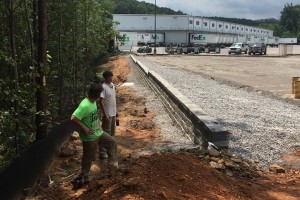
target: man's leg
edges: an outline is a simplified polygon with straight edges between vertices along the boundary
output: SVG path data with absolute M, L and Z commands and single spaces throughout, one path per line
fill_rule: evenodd
M 85 179 L 88 180 L 88 178 L 92 161 L 95 160 L 95 157 L 98 140 L 96 140 L 94 141 L 82 142 L 83 146 L 83 150 L 82 163 L 81 162 L 82 166 L 81 171 L 82 175 L 84 175 Z
M 116 135 L 115 134 L 116 124 L 116 116 L 112 116 L 111 118 L 110 116 L 110 133 L 108 133 L 112 136 Z
M 110 126 L 111 128 L 110 124 L 110 120 L 107 120 L 105 116 L 103 116 L 102 119 L 102 127 L 103 131 L 104 131 L 109 134 L 110 134 Z
M 102 119 L 102 128 L 104 132 L 109 133 L 110 131 L 110 123 L 109 123 L 110 121 L 105 118 L 107 117 L 103 116 Z M 99 157 L 100 161 L 108 158 L 106 150 L 104 146 L 103 145 L 99 145 Z
M 104 116 L 102 119 L 102 129 L 107 133 L 112 136 L 116 135 L 115 134 L 116 118 L 116 116 L 111 116 L 113 117 L 109 117 L 108 121 Z
M 103 131 L 107 133 L 112 136 L 114 136 L 115 132 L 115 122 L 116 118 L 115 116 L 113 117 L 109 117 L 109 120 L 108 120 L 104 117 L 102 117 L 102 127 Z M 108 157 L 107 154 L 106 150 L 105 148 L 100 146 L 99 148 L 100 160 L 102 159 L 106 159 Z
M 99 141 L 99 151 L 104 148 L 106 150 L 108 157 L 108 168 L 111 174 L 112 173 L 116 171 L 118 167 L 117 154 L 117 143 L 115 139 L 107 133 L 105 132 L 100 136 Z M 100 158 L 100 163 L 101 161 L 101 157 Z M 98 155 L 100 156 L 102 155 Z

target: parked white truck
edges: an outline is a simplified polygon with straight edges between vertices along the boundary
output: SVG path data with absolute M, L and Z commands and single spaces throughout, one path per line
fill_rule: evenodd
M 243 43 L 233 43 L 229 48 L 228 54 L 234 53 L 236 54 L 240 54 L 244 52 L 246 55 L 248 51 L 248 47 Z

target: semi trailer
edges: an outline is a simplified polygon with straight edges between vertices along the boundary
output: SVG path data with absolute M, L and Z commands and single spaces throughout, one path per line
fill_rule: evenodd
M 138 32 L 120 32 L 118 36 L 115 39 L 115 43 L 119 50 L 130 50 L 135 46 L 154 46 L 152 45 L 160 46 L 164 45 L 165 41 L 165 35 L 162 33 L 156 33 L 156 36 L 154 33 Z
M 171 53 L 198 53 L 205 52 L 207 53 L 212 52 L 219 53 L 220 48 L 227 47 L 234 43 L 243 43 L 247 45 L 255 43 L 263 43 L 270 46 L 278 46 L 280 40 L 276 37 L 263 37 L 244 35 L 222 34 L 204 33 L 190 33 L 186 36 L 179 34 L 175 36 L 178 37 L 178 42 L 168 42 L 171 41 L 177 41 L 174 35 L 171 35 L 167 33 L 156 33 L 156 36 L 154 33 L 140 32 L 120 32 L 118 37 L 116 37 L 115 43 L 119 50 L 130 50 L 134 47 L 141 46 L 162 46 L 166 47 L 166 52 Z M 292 39 L 284 40 L 290 42 Z

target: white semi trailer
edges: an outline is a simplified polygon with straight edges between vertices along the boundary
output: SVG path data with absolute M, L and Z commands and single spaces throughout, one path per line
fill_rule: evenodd
M 282 44 L 297 44 L 297 38 L 279 38 L 279 43 Z
M 118 49 L 122 51 L 131 50 L 133 46 L 137 46 L 138 44 L 138 34 L 135 32 L 122 32 L 118 34 L 120 35 L 115 38 L 115 44 L 118 48 Z
M 283 43 L 288 44 L 293 42 L 297 43 L 297 38 L 286 38 L 268 37 L 264 37 L 240 35 L 226 34 L 222 34 L 204 33 L 206 34 L 198 33 L 189 33 L 187 41 L 185 45 L 188 46 L 202 45 L 207 46 L 229 46 L 234 43 L 243 43 L 247 44 L 256 43 L 264 43 L 271 46 L 278 46 L 279 43 Z M 118 37 L 116 37 L 116 44 L 120 50 L 131 50 L 135 46 L 147 46 L 147 45 L 151 46 L 155 44 L 165 45 L 166 37 L 165 33 L 157 33 L 155 38 L 155 33 L 139 32 L 120 32 Z M 182 41 L 177 44 L 183 44 Z
M 116 45 L 118 46 L 119 50 L 131 50 L 133 46 L 139 46 L 152 45 L 156 43 L 156 44 L 160 44 L 165 42 L 165 35 L 162 33 L 158 33 L 156 34 L 156 38 L 155 40 L 155 35 L 154 33 L 150 33 L 142 32 L 141 33 L 137 32 L 120 32 L 118 37 L 116 37 L 115 42 Z
M 190 33 L 189 36 L 189 43 L 192 44 L 212 45 L 226 45 L 224 46 L 230 45 L 233 43 L 244 43 L 246 44 L 257 43 L 274 44 L 278 44 L 278 38 L 274 37 L 260 37 L 254 36 L 236 35 L 232 35 L 226 34 L 228 35 L 222 34 L 208 34 Z

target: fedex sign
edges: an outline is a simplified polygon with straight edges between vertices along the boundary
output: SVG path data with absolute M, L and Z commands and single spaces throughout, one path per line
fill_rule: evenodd
M 157 35 L 152 35 L 152 39 L 159 39 L 159 36 Z M 156 36 L 156 37 L 155 38 L 155 36 Z
M 206 36 L 199 34 L 191 34 L 190 37 L 190 42 L 196 42 L 205 41 L 206 40 Z
M 128 42 L 130 39 L 128 35 L 124 34 L 123 35 L 123 40 L 124 42 Z
M 128 35 L 124 34 L 121 36 L 117 36 L 117 38 L 116 39 L 121 42 L 126 42 L 130 41 L 130 37 Z

